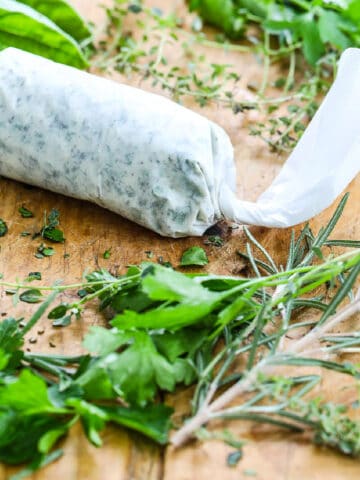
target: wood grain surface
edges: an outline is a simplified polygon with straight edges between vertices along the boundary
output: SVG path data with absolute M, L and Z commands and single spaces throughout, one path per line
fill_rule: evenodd
M 230 425 L 236 433 L 247 440 L 243 458 L 235 468 L 226 467 L 226 456 L 231 449 L 219 442 L 193 443 L 175 452 L 170 448 L 165 452 L 138 436 L 117 428 L 108 428 L 103 436 L 104 446 L 100 449 L 91 446 L 77 426 L 63 443 L 65 454 L 61 459 L 33 476 L 33 480 L 244 480 L 248 478 L 259 480 L 358 480 L 360 475 L 360 463 L 325 449 L 318 448 L 296 437 L 278 432 L 272 433 L 256 426 L 242 422 Z M 145 251 L 152 250 L 156 255 L 177 265 L 184 249 L 194 245 L 203 246 L 203 238 L 193 238 L 177 240 L 165 239 L 99 207 L 0 178 L 0 215 L 8 224 L 10 233 L 0 240 L 0 271 L 8 281 L 26 277 L 29 272 L 41 270 L 45 284 L 61 279 L 66 283 L 74 283 L 80 280 L 84 271 L 100 267 L 108 268 L 115 273 L 123 271 L 126 265 L 140 262 L 146 258 Z M 248 118 L 242 115 L 235 116 L 229 111 L 215 104 L 204 109 L 188 104 L 225 128 L 233 141 L 237 163 L 239 196 L 253 201 L 270 182 L 280 168 L 284 158 L 271 154 L 264 143 L 248 134 Z M 89 325 L 103 324 L 104 320 L 95 310 L 87 312 L 82 319 L 63 329 L 52 328 L 46 319 L 41 321 L 45 331 L 43 335 L 31 333 L 37 343 L 27 343 L 26 347 L 33 351 L 64 353 L 76 353 L 81 351 L 81 341 Z M 43 212 L 55 207 L 61 212 L 61 224 L 66 236 L 65 245 L 56 245 L 56 255 L 40 260 L 34 256 L 39 241 L 19 236 L 25 230 L 35 233 L 41 224 Z M 209 270 L 218 273 L 237 274 L 243 267 L 236 253 L 245 243 L 240 229 L 230 233 L 224 230 L 225 245 L 221 248 L 205 247 L 210 258 Z M 261 79 L 261 69 L 253 55 L 224 53 L 207 49 L 208 60 L 233 64 L 242 78 L 242 85 Z M 349 203 L 336 231 L 336 237 L 360 239 L 360 177 L 348 189 L 351 193 Z M 253 228 L 253 234 L 270 249 L 278 260 L 285 259 L 290 231 Z M 342 377 L 326 374 L 321 385 L 321 393 L 329 398 L 350 401 Z M 95 22 L 100 33 L 105 19 L 104 11 L 98 5 L 98 0 L 73 0 L 85 17 Z M 2 289 L 0 293 L 0 314 L 26 315 L 32 307 L 22 304 L 12 308 L 11 300 Z M 161 7 L 169 11 L 175 9 L 183 16 L 185 12 L 183 0 L 146 0 L 148 5 Z M 174 404 L 180 413 L 187 411 L 192 392 L 188 389 L 168 398 L 170 404 Z M 326 222 L 333 210 L 334 205 L 311 222 L 315 230 Z M 35 218 L 22 219 L 17 209 L 24 204 L 37 214 Z M 0 466 L 0 479 L 4 480 L 17 469 Z M 118 73 L 113 77 L 139 86 L 138 79 L 123 79 Z M 104 260 L 102 254 L 108 248 L 113 252 L 109 260 Z M 179 61 L 179 52 L 169 52 L 175 62 Z M 146 83 L 141 83 L 142 88 L 152 90 Z M 249 469 L 257 475 L 249 478 Z M 277 72 L 272 70 L 271 75 L 275 78 Z M 111 6 L 111 0 L 103 2 Z

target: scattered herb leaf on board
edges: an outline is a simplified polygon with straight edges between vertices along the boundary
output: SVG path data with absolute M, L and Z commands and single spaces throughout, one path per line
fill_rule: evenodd
M 54 255 L 55 254 L 55 250 L 53 247 L 47 246 L 46 245 L 42 243 L 37 249 L 35 256 L 36 258 L 41 259 L 45 257 L 50 257 Z
M 107 260 L 108 259 L 111 257 L 111 248 L 106 250 L 105 250 L 103 254 L 103 258 Z
M 44 225 L 41 230 L 40 234 L 44 239 L 49 240 L 56 243 L 63 243 L 65 240 L 63 232 L 57 228 L 60 222 L 59 217 L 60 219 L 60 212 L 56 209 L 52 209 L 48 216 L 45 211 L 44 218 Z
M 41 292 L 37 289 L 30 289 L 21 293 L 19 297 L 21 301 L 28 303 L 38 303 L 42 301 L 42 296 Z
M 30 281 L 39 280 L 39 282 L 42 278 L 42 276 L 41 272 L 30 272 L 27 277 L 27 281 L 32 282 Z
M 8 228 L 6 222 L 0 218 L 0 237 L 1 237 L 5 236 L 8 231 Z
M 33 218 L 34 216 L 33 212 L 31 211 L 23 205 L 18 209 L 18 210 L 20 214 L 23 218 Z
M 181 266 L 203 266 L 209 263 L 206 253 L 203 248 L 195 246 L 191 247 L 184 252 L 181 258 L 180 265 Z

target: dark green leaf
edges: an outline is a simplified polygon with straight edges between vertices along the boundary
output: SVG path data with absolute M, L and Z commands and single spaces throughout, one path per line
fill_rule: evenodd
M 105 259 L 109 259 L 111 255 L 111 249 L 107 249 L 103 254 L 103 258 Z
M 55 228 L 51 228 L 47 227 L 43 232 L 43 238 L 44 238 L 53 242 L 57 243 L 61 243 L 65 240 L 63 232 L 60 230 Z
M 8 232 L 8 228 L 7 225 L 4 220 L 3 221 L 0 217 L 0 237 L 6 236 L 4 235 Z
M 28 275 L 27 279 L 29 282 L 35 280 L 41 280 L 42 278 L 41 272 L 30 272 Z
M 48 317 L 50 319 L 58 319 L 63 317 L 67 313 L 69 306 L 68 304 L 62 303 L 61 304 L 54 308 L 49 312 Z
M 41 291 L 37 289 L 30 289 L 21 293 L 19 297 L 21 301 L 28 303 L 37 303 L 41 302 L 43 297 Z

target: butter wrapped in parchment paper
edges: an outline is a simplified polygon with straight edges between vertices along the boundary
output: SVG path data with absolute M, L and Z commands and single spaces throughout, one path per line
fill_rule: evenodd
M 0 175 L 41 187 L 76 198 L 91 201 L 165 236 L 174 237 L 201 235 L 212 225 L 224 218 L 233 222 L 276 227 L 287 227 L 308 219 L 327 207 L 359 171 L 360 159 L 360 51 L 352 49 L 343 54 L 336 82 L 301 140 L 270 188 L 254 203 L 239 200 L 234 193 L 236 176 L 232 145 L 225 131 L 209 120 L 163 97 L 101 78 L 13 48 L 0 51 Z

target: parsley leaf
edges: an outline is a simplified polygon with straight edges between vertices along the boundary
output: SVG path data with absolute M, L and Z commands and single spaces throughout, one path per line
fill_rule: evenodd
M 22 371 L 17 379 L 7 379 L 4 385 L 0 385 L 0 405 L 5 405 L 15 411 L 19 411 L 23 413 L 30 414 L 47 411 L 52 411 L 54 408 L 48 396 L 46 383 L 41 378 L 34 374 L 30 370 L 26 369 Z
M 154 344 L 149 336 L 143 332 L 134 332 L 134 340 L 131 346 L 122 353 L 114 357 L 114 361 L 108 364 L 108 367 L 112 381 L 123 393 L 125 399 L 131 403 L 141 406 L 145 406 L 148 402 L 153 399 L 157 391 L 157 387 L 169 391 L 173 391 L 176 383 L 174 367 L 161 355 L 157 351 Z
M 182 266 L 203 266 L 209 263 L 206 253 L 203 248 L 195 246 L 188 249 L 183 253 L 180 264 Z

